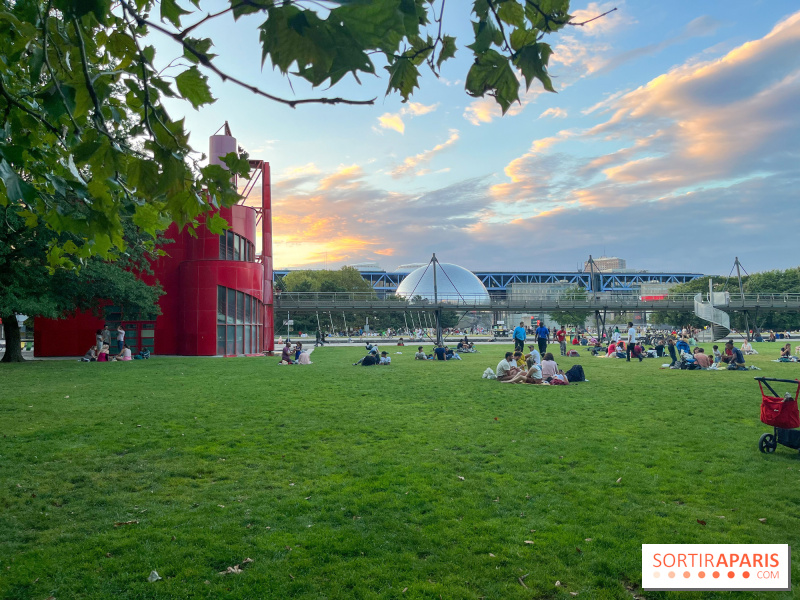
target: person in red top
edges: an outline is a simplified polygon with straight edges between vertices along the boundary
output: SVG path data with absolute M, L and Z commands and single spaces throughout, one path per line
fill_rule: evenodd
M 560 346 L 561 356 L 566 356 L 566 332 L 563 326 L 560 326 L 559 330 L 555 334 Z

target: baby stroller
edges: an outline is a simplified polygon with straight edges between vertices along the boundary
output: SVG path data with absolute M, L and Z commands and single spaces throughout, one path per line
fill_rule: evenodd
M 759 450 L 763 453 L 773 453 L 779 444 L 794 449 L 800 449 L 800 425 L 800 413 L 798 409 L 798 397 L 800 393 L 800 380 L 794 380 L 757 377 L 762 397 L 761 412 L 761 421 L 767 425 L 773 426 L 775 432 L 763 434 L 759 441 Z M 794 398 L 789 391 L 782 398 L 768 382 L 774 382 L 792 384 L 795 388 Z M 764 394 L 764 385 L 771 392 L 771 396 Z

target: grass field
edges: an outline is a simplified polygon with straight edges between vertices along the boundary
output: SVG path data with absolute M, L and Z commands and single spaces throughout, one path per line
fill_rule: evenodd
M 641 543 L 786 543 L 800 548 L 800 454 L 783 446 L 770 456 L 757 451 L 758 436 L 771 430 L 759 422 L 760 395 L 753 376 L 799 377 L 800 365 L 770 363 L 779 344 L 754 345 L 762 354 L 749 361 L 763 368 L 760 372 L 661 371 L 659 358 L 630 363 L 586 357 L 562 360 L 564 368 L 580 362 L 590 382 L 566 387 L 514 386 L 481 379 L 483 369 L 496 366 L 505 346 L 485 346 L 460 362 L 413 362 L 413 349 L 407 346 L 390 367 L 351 367 L 363 351 L 353 348 L 322 348 L 312 354 L 313 366 L 277 366 L 277 358 L 201 359 L 163 358 L 125 363 L 38 362 L 0 366 L 0 597 L 7 599 L 139 598 L 464 598 L 519 599 L 542 598 L 793 598 L 792 592 L 752 593 L 641 592 Z M 218 574 L 250 557 L 240 574 Z M 795 553 L 793 580 L 800 584 L 800 557 Z M 153 583 L 146 580 L 153 569 L 164 579 Z

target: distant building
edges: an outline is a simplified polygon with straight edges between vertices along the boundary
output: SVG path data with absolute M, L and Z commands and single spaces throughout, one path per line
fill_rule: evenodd
M 348 266 L 353 268 L 360 272 L 370 272 L 383 271 L 377 262 L 362 262 L 349 265 Z
M 618 257 L 608 257 L 602 256 L 595 259 L 593 259 L 596 269 L 602 272 L 607 272 L 626 269 L 626 260 Z M 590 272 L 591 270 L 590 264 L 587 260 L 584 264 L 584 272 Z

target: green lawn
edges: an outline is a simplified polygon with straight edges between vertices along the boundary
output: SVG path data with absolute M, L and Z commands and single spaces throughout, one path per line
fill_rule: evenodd
M 763 372 L 660 371 L 661 359 L 630 363 L 586 357 L 563 360 L 563 367 L 581 363 L 590 382 L 566 387 L 514 386 L 480 378 L 486 366 L 495 367 L 506 347 L 489 345 L 460 362 L 413 362 L 413 347 L 403 348 L 391 367 L 351 367 L 361 349 L 323 348 L 312 353 L 313 366 L 277 366 L 277 358 L 199 359 L 160 358 L 123 364 L 44 362 L 0 366 L 0 597 L 9 599 L 126 598 L 480 598 L 503 599 L 558 598 L 711 598 L 711 593 L 641 593 L 641 543 L 786 543 L 800 548 L 800 454 L 780 446 L 774 455 L 762 455 L 756 447 L 760 434 L 771 430 L 759 422 L 760 395 L 753 376 L 799 377 L 800 364 L 770 363 L 780 344 L 763 344 L 753 361 Z M 765 594 L 719 593 L 719 597 L 791 599 L 791 591 Z M 240 575 L 217 573 L 251 558 Z M 793 579 L 800 584 L 800 559 L 795 550 Z M 151 569 L 164 579 L 149 584 Z

